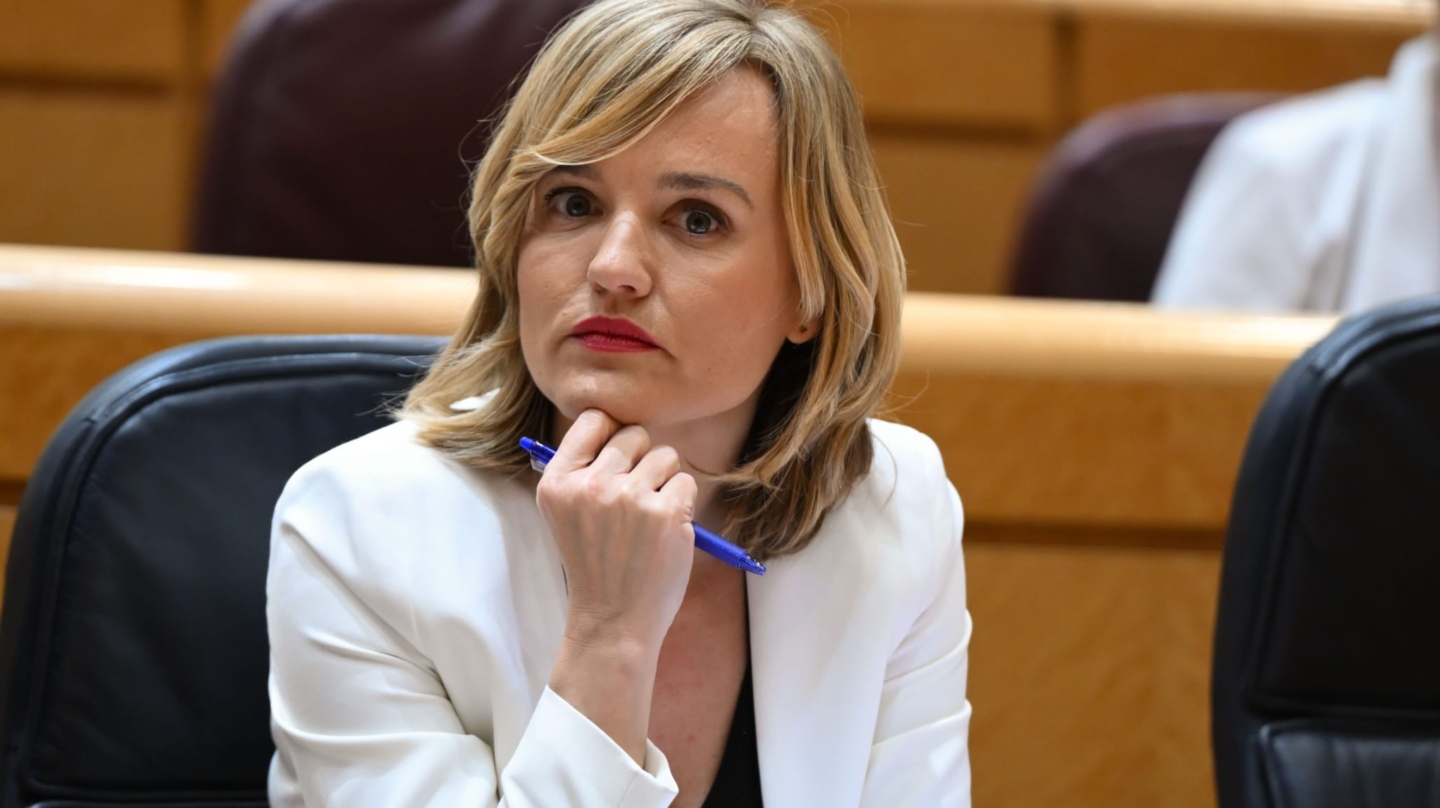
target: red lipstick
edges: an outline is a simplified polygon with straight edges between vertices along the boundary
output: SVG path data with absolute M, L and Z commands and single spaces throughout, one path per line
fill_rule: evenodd
M 638 325 L 626 319 L 595 316 L 584 320 L 575 326 L 570 335 L 592 350 L 619 353 L 657 350 L 660 346 L 651 335 Z

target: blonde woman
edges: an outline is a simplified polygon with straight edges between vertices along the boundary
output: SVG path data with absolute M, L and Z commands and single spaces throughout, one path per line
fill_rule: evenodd
M 400 422 L 323 455 L 294 475 L 276 509 L 269 583 L 274 758 L 271 805 L 388 808 L 428 806 L 753 806 L 968 806 L 969 793 L 967 674 L 969 631 L 960 543 L 962 511 L 933 442 L 910 429 L 873 419 L 897 364 L 904 263 L 888 220 L 852 87 L 821 36 L 793 12 L 745 0 L 605 0 L 578 14 L 548 42 L 518 93 L 477 173 L 470 219 L 481 286 L 465 324 L 406 402 Z M 769 566 L 761 577 L 696 551 L 695 524 L 713 528 Z M 557 447 L 543 474 L 532 470 L 522 436 Z

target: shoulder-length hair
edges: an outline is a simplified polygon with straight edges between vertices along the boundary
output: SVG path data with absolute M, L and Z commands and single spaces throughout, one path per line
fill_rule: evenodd
M 786 342 L 764 381 L 756 417 L 736 466 L 718 477 L 727 515 L 724 533 L 762 560 L 797 552 L 813 538 L 825 516 L 870 469 L 874 446 L 866 421 L 882 403 L 898 364 L 904 266 L 864 130 L 859 101 L 837 57 L 817 30 L 794 12 L 756 0 L 603 0 L 575 14 L 545 45 L 510 105 L 475 176 L 469 218 L 480 288 L 463 325 L 403 405 L 402 416 L 419 423 L 421 440 L 470 467 L 511 472 L 527 469 L 530 457 L 517 446 L 521 435 L 546 435 L 552 409 L 529 375 L 519 347 L 518 247 L 535 186 L 552 167 L 601 161 L 638 141 L 678 106 L 736 67 L 755 67 L 772 82 L 779 133 L 783 205 L 804 320 L 818 322 L 818 337 L 798 345 Z M 477 409 L 456 412 L 451 403 L 489 392 Z

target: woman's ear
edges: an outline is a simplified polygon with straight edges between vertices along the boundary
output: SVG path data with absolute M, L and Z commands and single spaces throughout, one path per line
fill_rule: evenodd
M 787 334 L 787 339 L 794 344 L 802 344 L 815 337 L 818 333 L 818 322 L 815 320 L 810 320 L 799 324 Z

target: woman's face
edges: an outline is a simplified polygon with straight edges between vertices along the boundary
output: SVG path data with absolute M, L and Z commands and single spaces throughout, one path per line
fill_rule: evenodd
M 763 379 L 786 337 L 800 342 L 814 335 L 814 324 L 802 324 L 781 201 L 778 140 L 771 86 L 759 72 L 739 68 L 685 104 L 625 152 L 591 165 L 554 168 L 536 187 L 519 253 L 520 337 L 525 360 L 538 387 L 568 421 L 589 407 L 602 409 L 621 422 L 657 427 L 731 421 L 748 428 Z

